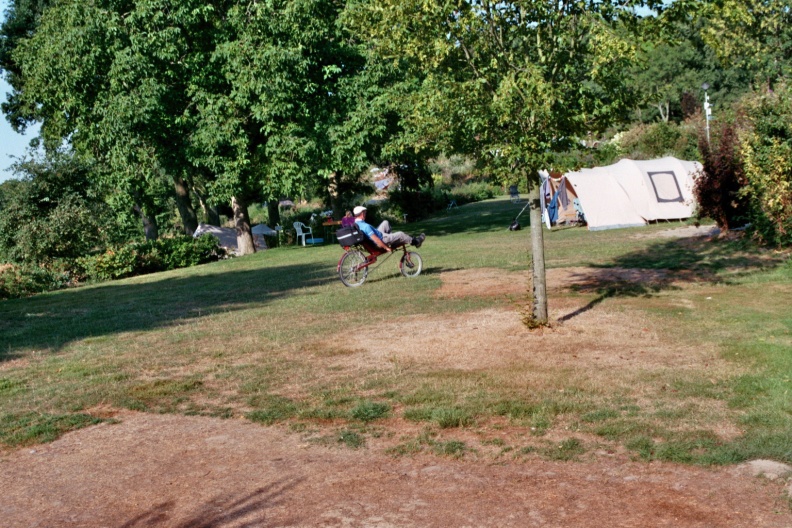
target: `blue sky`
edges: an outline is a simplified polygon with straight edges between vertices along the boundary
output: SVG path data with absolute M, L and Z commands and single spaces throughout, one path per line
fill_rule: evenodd
M 31 139 L 35 137 L 38 129 L 38 126 L 28 130 L 25 135 L 21 135 L 13 131 L 13 129 L 3 115 L 0 124 L 0 182 L 8 179 L 12 177 L 9 167 L 14 161 L 11 156 L 21 157 L 24 153 Z M 6 98 L 6 93 L 10 92 L 10 87 L 4 80 L 0 82 L 0 90 L 3 102 Z
M 25 136 L 15 133 L 3 115 L 0 119 L 0 182 L 8 179 L 12 177 L 11 173 L 8 169 L 14 160 L 10 158 L 11 155 L 20 157 L 23 155 L 30 140 L 36 136 L 38 128 L 29 129 Z M 0 99 L 6 101 L 6 94 L 11 91 L 10 87 L 3 78 L 0 82 Z M 0 0 L 0 11 L 4 20 L 5 14 L 8 4 L 7 0 Z

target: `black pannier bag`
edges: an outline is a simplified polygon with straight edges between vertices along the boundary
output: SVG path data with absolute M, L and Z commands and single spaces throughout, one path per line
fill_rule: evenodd
M 363 242 L 366 237 L 359 229 L 357 225 L 354 225 L 349 227 L 341 227 L 336 232 L 336 236 L 339 243 L 342 247 L 349 247 Z

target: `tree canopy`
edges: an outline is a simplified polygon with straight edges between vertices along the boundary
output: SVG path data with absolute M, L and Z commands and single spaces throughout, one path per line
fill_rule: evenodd
M 681 0 L 668 5 L 653 1 L 545 2 L 537 0 L 344 0 L 276 0 L 265 2 L 172 0 L 12 0 L 0 31 L 0 66 L 14 89 L 2 109 L 16 129 L 40 121 L 43 144 L 53 154 L 67 145 L 94 188 L 119 215 L 138 220 L 148 238 L 157 238 L 160 220 L 176 207 L 183 232 L 192 233 L 200 216 L 196 200 L 209 218 L 220 204 L 231 204 L 241 248 L 254 252 L 247 207 L 251 203 L 317 192 L 339 209 L 339 197 L 372 162 L 400 171 L 404 187 L 417 187 L 431 181 L 426 161 L 442 153 L 470 155 L 487 175 L 502 185 L 522 179 L 537 184 L 537 171 L 565 163 L 558 155 L 630 118 L 636 109 L 654 108 L 661 120 L 680 120 L 694 112 L 701 83 L 708 82 L 718 105 L 754 83 L 771 87 L 790 73 L 790 0 Z M 656 9 L 656 16 L 638 16 L 635 9 L 641 4 Z
M 577 136 L 602 129 L 629 106 L 630 99 L 623 73 L 635 52 L 623 21 L 633 18 L 630 10 L 621 10 L 616 3 L 605 2 L 590 6 L 578 3 L 465 1 L 440 3 L 417 0 L 390 0 L 382 2 L 360 2 L 351 7 L 358 31 L 365 31 L 382 58 L 394 60 L 405 58 L 425 76 L 410 102 L 413 111 L 406 117 L 417 141 L 440 145 L 445 151 L 472 153 L 506 180 L 518 173 L 545 167 L 552 152 L 567 147 Z
M 630 37 L 634 11 L 616 2 L 581 3 L 567 2 L 464 0 L 438 3 L 426 0 L 362 0 L 351 4 L 349 18 L 358 31 L 363 32 L 382 60 L 405 61 L 421 82 L 410 98 L 411 111 L 404 117 L 417 145 L 439 145 L 443 151 L 474 154 L 487 170 L 505 182 L 527 177 L 535 190 L 538 186 L 538 171 L 552 165 L 554 153 L 569 148 L 579 137 L 605 128 L 630 108 L 632 97 L 625 76 L 637 48 Z M 534 316 L 540 324 L 547 320 L 542 232 L 536 202 L 531 212 L 534 282 Z
M 231 1 L 215 3 L 144 0 L 133 2 L 64 0 L 45 10 L 32 36 L 16 40 L 12 56 L 19 73 L 15 96 L 15 118 L 42 122 L 42 135 L 50 149 L 67 140 L 82 155 L 95 159 L 107 181 L 124 192 L 145 216 L 154 216 L 157 206 L 155 189 L 163 179 L 171 180 L 185 229 L 190 233 L 196 222 L 188 194 L 190 189 L 216 203 L 231 201 L 238 207 L 242 235 L 247 235 L 245 206 L 250 200 L 302 193 L 315 179 L 362 170 L 395 122 L 373 94 L 391 72 L 384 67 L 366 67 L 365 49 L 337 23 L 343 4 L 318 0 L 299 0 L 252 4 Z

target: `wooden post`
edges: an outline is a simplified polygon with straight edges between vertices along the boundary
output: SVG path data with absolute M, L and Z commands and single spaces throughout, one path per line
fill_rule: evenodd
M 531 182 L 529 177 L 529 199 L 532 256 L 533 296 L 533 314 L 535 322 L 541 324 L 547 323 L 548 319 L 546 277 L 543 236 L 543 228 L 541 219 L 540 186 L 538 182 Z

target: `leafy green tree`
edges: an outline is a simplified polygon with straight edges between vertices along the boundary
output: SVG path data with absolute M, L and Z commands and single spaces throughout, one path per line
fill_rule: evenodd
M 693 47 L 690 41 L 684 41 L 676 45 L 661 43 L 647 43 L 632 71 L 633 87 L 641 95 L 644 103 L 653 106 L 657 111 L 662 121 L 669 122 L 674 107 L 679 108 L 684 93 L 699 93 L 703 82 L 713 83 L 713 76 L 703 64 L 703 58 L 701 52 Z M 677 115 L 681 116 L 681 110 Z
M 216 49 L 211 55 L 204 76 L 194 76 L 190 91 L 192 102 L 189 118 L 193 126 L 190 136 L 189 162 L 215 176 L 206 186 L 211 197 L 233 201 L 239 248 L 252 248 L 246 204 L 258 198 L 274 203 L 283 195 L 302 195 L 321 181 L 335 208 L 339 208 L 339 196 L 382 149 L 394 120 L 383 96 L 388 78 L 395 74 L 387 66 L 368 62 L 365 49 L 338 21 L 343 4 L 326 0 L 290 0 L 279 2 L 235 5 L 227 12 Z
M 360 174 L 374 164 L 380 167 L 386 167 L 399 174 L 402 185 L 412 188 L 425 182 L 426 178 L 412 178 L 409 169 L 420 166 L 428 156 L 425 150 L 418 152 L 404 134 L 401 118 L 406 100 L 403 95 L 409 82 L 408 73 L 399 64 L 380 60 L 368 47 L 365 42 L 358 42 L 350 36 L 348 40 L 354 47 L 350 51 L 356 56 L 355 69 L 339 81 L 337 96 L 330 101 L 332 105 L 325 114 L 329 118 L 322 121 L 319 137 L 327 139 L 320 142 L 323 162 L 320 174 L 324 176 L 331 208 L 343 215 L 342 205 L 350 209 L 352 204 L 342 204 L 343 195 L 356 195 L 370 192 L 370 184 L 360 180 Z M 350 60 L 344 60 L 344 64 L 351 64 Z
M 8 99 L 2 103 L 2 109 L 14 129 L 22 132 L 26 126 L 26 119 L 20 113 L 18 93 L 21 83 L 20 70 L 13 58 L 14 51 L 22 39 L 30 37 L 35 32 L 42 13 L 50 4 L 50 0 L 9 0 L 7 10 L 3 13 L 4 19 L 0 28 L 0 68 L 4 73 L 5 78 L 14 90 Z
M 250 4 L 230 0 L 207 4 L 194 0 L 87 1 L 65 0 L 45 10 L 34 34 L 17 42 L 13 57 L 20 70 L 17 111 L 28 121 L 41 121 L 44 142 L 52 148 L 67 139 L 79 153 L 96 161 L 104 185 L 122 193 L 142 218 L 149 237 L 157 235 L 156 215 L 164 206 L 158 190 L 165 179 L 172 180 L 173 192 L 186 232 L 194 228 L 196 217 L 189 200 L 190 191 L 199 198 L 208 215 L 213 205 L 231 202 L 242 253 L 254 251 L 246 205 L 255 200 L 275 201 L 283 195 L 299 195 L 322 180 L 330 193 L 347 179 L 353 179 L 383 148 L 395 120 L 383 94 L 384 80 L 395 70 L 367 61 L 365 48 L 337 20 L 344 5 L 330 0 L 290 0 Z
M 167 176 L 172 182 L 173 194 L 186 232 L 191 233 L 197 225 L 189 194 L 188 176 L 183 154 L 187 123 L 181 118 L 186 105 L 185 58 L 196 59 L 185 50 L 195 49 L 199 56 L 202 50 L 191 41 L 197 27 L 204 23 L 201 6 L 182 3 L 175 6 L 165 2 L 79 2 L 66 0 L 45 10 L 32 37 L 19 40 L 12 55 L 19 72 L 15 96 L 15 114 L 19 119 L 42 122 L 41 135 L 49 149 L 56 148 L 66 139 L 83 155 L 92 157 L 109 186 L 128 192 L 140 210 L 146 210 L 154 198 L 147 182 Z M 152 217 L 152 211 L 143 213 Z
M 751 94 L 744 99 L 742 106 L 748 121 L 747 126 L 740 132 L 740 151 L 745 184 L 739 192 L 740 198 L 748 203 L 748 219 L 751 223 L 751 229 L 764 243 L 787 247 L 792 246 L 792 89 L 787 82 L 782 82 L 774 91 Z
M 534 316 L 538 323 L 547 322 L 547 308 L 542 235 L 538 197 L 538 171 L 551 165 L 553 152 L 567 148 L 577 136 L 604 128 L 617 116 L 624 115 L 631 102 L 624 75 L 635 52 L 626 27 L 633 18 L 631 10 L 616 2 L 606 1 L 597 3 L 469 0 L 435 2 L 428 0 L 361 0 L 350 5 L 349 17 L 357 31 L 365 35 L 384 60 L 407 62 L 421 82 L 409 101 L 411 112 L 404 118 L 418 148 L 434 145 L 448 152 L 470 153 L 486 165 L 488 171 L 506 181 L 518 175 L 530 179 L 532 208 L 531 213 L 533 258 Z
M 112 226 L 112 212 L 91 183 L 89 168 L 70 153 L 58 152 L 48 158 L 40 160 L 26 160 L 15 164 L 14 171 L 22 179 L 5 182 L 0 188 L 0 259 L 10 262 L 41 265 L 48 265 L 59 259 L 74 259 L 102 249 L 117 235 Z
M 657 17 L 643 18 L 639 24 L 641 48 L 630 71 L 631 87 L 639 98 L 638 119 L 643 122 L 658 116 L 663 121 L 673 120 L 678 122 L 690 116 L 702 107 L 703 92 L 701 87 L 706 82 L 709 86 L 709 96 L 721 108 L 750 89 L 752 77 L 746 70 L 718 57 L 719 49 L 711 46 L 709 41 L 701 35 L 707 26 L 702 18 L 690 14 L 698 12 L 683 3 Z M 642 110 L 647 106 L 654 110 L 644 114 Z
M 723 64 L 731 64 L 751 74 L 752 80 L 758 80 L 766 86 L 771 86 L 779 79 L 788 78 L 792 71 L 792 0 L 728 0 L 718 1 L 706 0 L 694 4 L 697 8 L 694 12 L 700 23 L 703 38 L 716 53 Z M 680 6 L 672 8 L 687 11 L 688 2 L 683 2 Z
M 213 177 L 206 182 L 209 195 L 219 200 L 231 200 L 240 252 L 254 252 L 247 206 L 259 196 L 272 201 L 285 194 L 300 194 L 315 171 L 316 141 L 311 133 L 316 121 L 313 102 L 328 94 L 323 88 L 325 74 L 330 72 L 322 62 L 324 36 L 333 19 L 332 14 L 323 13 L 321 2 L 298 2 L 232 5 L 225 14 L 223 26 L 218 28 L 217 43 L 203 71 L 194 73 L 188 90 L 192 103 L 187 118 L 193 127 L 189 135 L 188 158 L 193 165 L 204 168 Z

